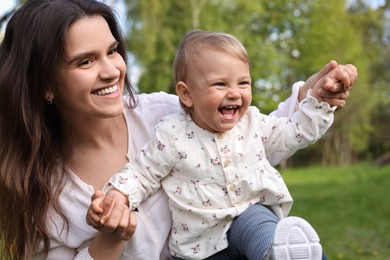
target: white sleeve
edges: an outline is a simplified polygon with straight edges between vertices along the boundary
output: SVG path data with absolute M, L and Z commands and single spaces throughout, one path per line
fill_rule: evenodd
M 277 110 L 271 112 L 270 116 L 281 117 L 291 117 L 293 114 L 297 109 L 299 104 L 298 97 L 300 87 L 304 85 L 304 81 L 301 81 L 294 84 L 293 83 L 292 90 L 292 95 L 287 99 L 279 104 Z M 272 152 L 266 155 L 268 160 L 269 160 L 270 164 L 274 166 L 278 164 L 283 160 L 288 158 L 293 155 L 296 151 L 295 149 L 294 151 L 278 152 Z
M 65 245 L 62 245 L 57 247 L 53 248 L 50 249 L 48 255 L 46 259 L 53 260 L 73 259 L 74 260 L 94 260 L 89 253 L 89 247 L 85 247 L 78 251 L 78 250 Z M 39 260 L 44 259 L 43 251 L 38 253 L 34 254 L 31 256 L 32 260 Z
M 89 247 L 85 248 L 78 252 L 78 253 L 74 258 L 74 260 L 95 260 L 90 256 L 88 248 Z
M 161 123 L 156 126 L 156 136 L 146 145 L 142 149 L 134 161 L 127 163 L 121 171 L 113 175 L 104 187 L 102 191 L 105 193 L 109 190 L 114 188 L 118 190 L 123 194 L 129 198 L 129 207 L 132 211 L 139 206 L 141 202 L 142 202 L 152 195 L 156 193 L 161 186 L 161 182 L 170 172 L 175 161 L 175 148 L 174 141 L 170 140 L 172 137 L 171 133 L 172 129 L 168 116 L 163 118 Z
M 261 138 L 264 145 L 265 151 L 295 151 L 309 146 L 316 142 L 328 131 L 334 120 L 334 110 L 337 108 L 330 106 L 327 102 L 319 101 L 311 95 L 311 90 L 309 90 L 306 97 L 299 103 L 299 107 L 292 117 L 281 117 L 269 116 L 264 118 L 260 121 L 260 128 L 263 128 L 261 134 Z M 261 127 L 262 123 L 267 127 Z

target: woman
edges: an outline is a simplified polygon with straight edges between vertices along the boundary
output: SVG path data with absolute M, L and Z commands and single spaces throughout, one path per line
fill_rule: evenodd
M 130 215 L 128 210 L 123 204 L 117 204 L 111 219 L 99 232 L 86 224 L 85 216 L 95 190 L 99 190 L 112 174 L 119 171 L 153 135 L 154 127 L 162 116 L 180 110 L 176 96 L 161 93 L 136 95 L 130 85 L 126 75 L 125 45 L 119 26 L 111 9 L 104 4 L 93 0 L 27 0 L 9 20 L 0 50 L 0 196 L 0 250 L 6 259 L 44 258 L 55 259 L 113 259 L 121 257 L 125 259 L 165 259 L 169 257 L 166 242 L 170 227 L 170 219 L 165 194 L 161 191 L 142 204 L 137 213 Z M 300 96 L 336 64 L 330 63 L 319 73 L 313 76 L 304 87 L 294 89 L 293 97 L 279 110 L 279 114 L 290 113 L 288 107 L 293 108 Z M 333 104 L 343 106 L 348 93 L 332 93 L 325 90 L 328 96 L 335 98 Z M 342 81 L 356 78 L 356 72 L 352 66 L 338 77 Z M 119 223 L 120 228 L 112 230 Z M 126 96 L 122 97 L 123 92 L 127 92 Z

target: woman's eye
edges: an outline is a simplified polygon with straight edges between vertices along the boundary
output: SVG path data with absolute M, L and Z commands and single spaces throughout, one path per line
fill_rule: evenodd
M 118 51 L 118 47 L 116 47 L 112 49 L 108 52 L 108 55 L 116 54 Z
M 79 66 L 86 66 L 90 65 L 93 61 L 91 59 L 88 59 L 80 61 Z

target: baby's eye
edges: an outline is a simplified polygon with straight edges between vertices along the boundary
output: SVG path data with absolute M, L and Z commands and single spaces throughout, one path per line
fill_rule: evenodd
M 225 86 L 225 83 L 223 82 L 217 82 L 212 85 L 214 86 Z
M 250 87 L 250 81 L 242 81 L 239 83 L 239 87 L 241 88 L 245 88 Z
M 240 85 L 250 85 L 250 82 L 248 81 L 243 81 L 238 84 Z

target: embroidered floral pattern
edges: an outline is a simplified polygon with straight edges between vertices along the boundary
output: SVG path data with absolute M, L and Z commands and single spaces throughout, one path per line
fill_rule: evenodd
M 286 217 L 293 201 L 281 175 L 268 162 L 265 157 L 268 151 L 291 151 L 307 146 L 321 137 L 333 121 L 332 111 L 327 104 L 319 104 L 314 98 L 308 97 L 299 106 L 300 110 L 291 118 L 279 119 L 263 115 L 253 106 L 234 129 L 222 134 L 215 134 L 204 131 L 191 122 L 191 117 L 185 114 L 166 116 L 157 128 L 156 136 L 160 137 L 141 151 L 137 164 L 131 164 L 120 173 L 113 176 L 105 189 L 116 188 L 129 195 L 132 207 L 136 207 L 148 196 L 159 188 L 161 183 L 169 197 L 173 221 L 171 232 L 170 245 L 173 254 L 181 258 L 194 258 L 203 259 L 227 246 L 226 233 L 234 216 L 241 213 L 251 204 L 262 203 L 270 206 L 278 217 Z

